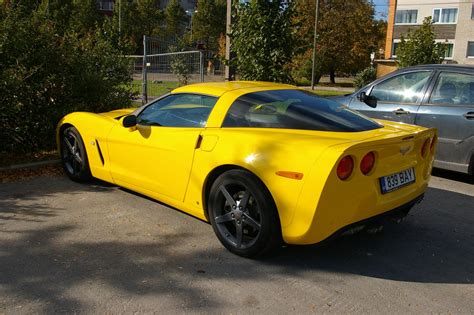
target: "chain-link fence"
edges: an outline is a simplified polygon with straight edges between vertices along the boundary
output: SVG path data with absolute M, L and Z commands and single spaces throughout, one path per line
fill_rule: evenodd
M 223 81 L 224 77 L 224 65 L 209 52 L 198 50 L 190 50 L 180 51 L 176 42 L 159 39 L 145 36 L 143 42 L 143 55 L 130 55 L 125 57 L 133 59 L 133 79 L 131 85 L 132 90 L 136 98 L 145 103 L 162 95 L 179 86 L 194 83 L 208 81 Z

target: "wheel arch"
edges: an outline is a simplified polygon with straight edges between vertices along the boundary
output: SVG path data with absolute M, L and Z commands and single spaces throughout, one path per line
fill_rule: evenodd
M 57 129 L 56 136 L 57 151 L 60 152 L 61 152 L 61 143 L 60 139 L 61 135 L 65 129 L 71 127 L 75 127 L 74 125 L 68 122 L 67 122 L 59 125 Z
M 234 164 L 224 164 L 214 168 L 214 169 L 210 171 L 206 178 L 204 182 L 202 194 L 202 198 L 203 202 L 202 203 L 205 217 L 209 222 L 208 204 L 208 200 L 210 192 L 212 185 L 217 178 L 224 173 L 231 170 L 242 170 L 247 172 L 255 177 L 260 182 L 270 195 L 272 197 L 272 201 L 274 205 L 278 215 L 278 221 L 280 222 L 279 212 L 276 206 L 276 203 L 273 195 L 270 190 L 260 177 L 256 174 L 247 168 Z

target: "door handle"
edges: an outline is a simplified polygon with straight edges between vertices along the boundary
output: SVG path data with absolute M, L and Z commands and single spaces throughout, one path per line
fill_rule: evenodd
M 463 116 L 467 119 L 470 120 L 474 120 L 474 112 L 469 112 L 467 114 L 466 112 Z
M 397 115 L 411 114 L 410 113 L 410 111 L 407 111 L 402 108 L 399 108 L 393 111 L 393 113 Z

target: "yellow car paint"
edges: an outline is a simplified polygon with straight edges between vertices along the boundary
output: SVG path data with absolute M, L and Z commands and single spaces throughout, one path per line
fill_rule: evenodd
M 423 194 L 427 186 L 435 152 L 422 159 L 420 152 L 423 142 L 436 136 L 436 130 L 415 126 L 385 121 L 378 121 L 384 128 L 358 132 L 337 132 L 260 128 L 220 128 L 230 106 L 238 97 L 251 92 L 285 89 L 298 89 L 293 86 L 263 82 L 237 82 L 195 84 L 178 88 L 170 93 L 191 93 L 215 96 L 219 98 L 203 128 L 183 128 L 156 126 L 141 126 L 126 128 L 122 126 L 123 116 L 133 113 L 134 109 L 128 109 L 99 114 L 77 112 L 65 116 L 58 125 L 58 134 L 64 126 L 73 125 L 78 129 L 85 144 L 92 176 L 128 188 L 166 203 L 203 220 L 207 220 L 206 207 L 206 189 L 213 172 L 236 167 L 245 169 L 256 175 L 267 187 L 277 207 L 284 241 L 291 244 L 308 244 L 320 242 L 347 225 L 372 217 L 398 207 Z M 392 192 L 382 195 L 379 186 L 379 178 L 411 167 L 415 168 L 416 182 Z M 351 155 L 355 162 L 355 171 L 348 180 L 342 181 L 336 176 L 336 166 L 339 160 L 346 155 Z M 370 151 L 375 152 L 377 162 L 373 171 L 364 176 L 358 169 L 361 158 Z M 302 178 L 296 179 L 276 175 L 280 171 L 302 173 Z M 405 155 L 400 154 L 400 148 L 409 148 Z M 100 157 L 98 145 L 104 161 Z

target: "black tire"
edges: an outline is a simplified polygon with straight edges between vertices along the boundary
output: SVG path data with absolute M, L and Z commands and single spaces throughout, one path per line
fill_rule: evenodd
M 251 258 L 260 257 L 268 254 L 281 246 L 282 240 L 280 222 L 275 204 L 271 195 L 263 183 L 254 175 L 244 170 L 234 169 L 221 174 L 212 185 L 208 200 L 209 218 L 215 233 L 220 241 L 229 251 L 240 256 Z
M 71 126 L 66 128 L 61 132 L 60 139 L 60 147 L 61 159 L 64 170 L 68 176 L 68 177 L 77 182 L 88 182 L 92 177 L 88 161 L 87 153 L 81 136 L 75 127 Z

